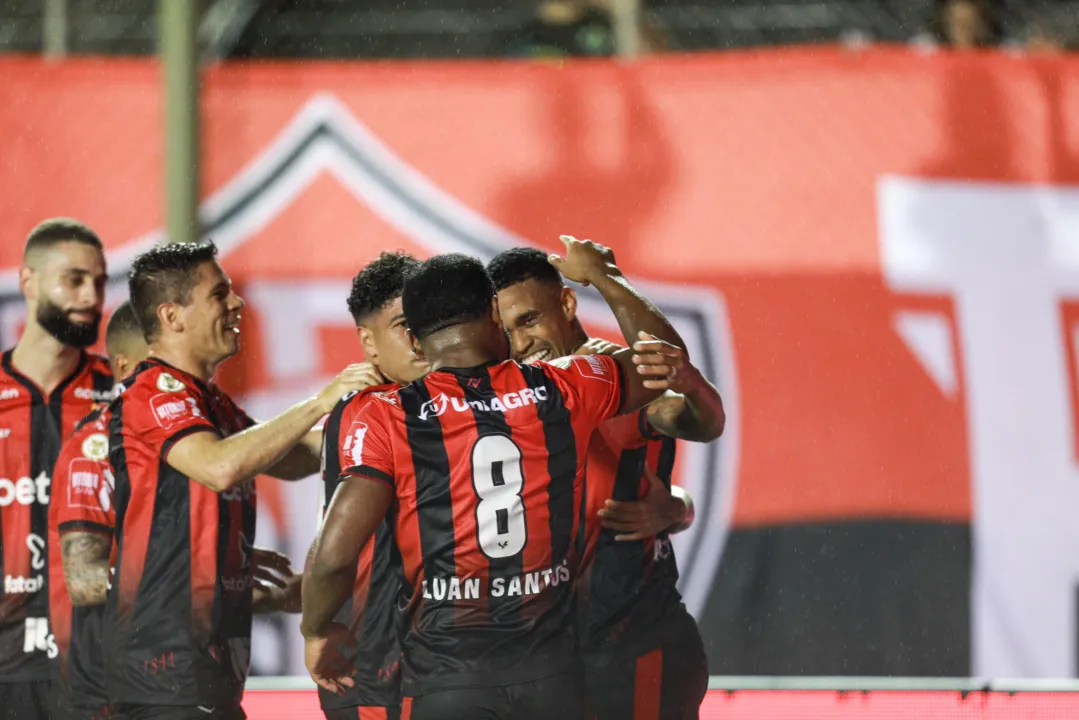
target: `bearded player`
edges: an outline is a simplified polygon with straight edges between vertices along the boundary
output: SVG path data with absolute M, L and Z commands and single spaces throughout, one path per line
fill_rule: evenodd
M 707 665 L 700 634 L 677 589 L 677 567 L 668 536 L 692 522 L 692 505 L 687 495 L 671 487 L 676 438 L 706 443 L 720 436 L 725 417 L 719 393 L 687 360 L 679 347 L 667 347 L 664 361 L 677 369 L 670 378 L 651 384 L 665 394 L 633 416 L 609 420 L 592 439 L 586 481 L 586 546 L 580 583 L 580 633 L 590 700 L 598 720 L 680 720 L 696 718 L 707 689 Z M 498 291 L 499 305 L 515 358 L 529 362 L 618 347 L 589 338 L 577 316 L 577 297 L 542 251 L 520 247 L 500 254 L 487 266 Z
M 320 702 L 327 720 L 399 720 L 401 699 L 400 680 L 401 639 L 404 614 L 397 609 L 402 589 L 402 570 L 393 545 L 392 524 L 387 516 L 360 553 L 352 595 L 335 620 L 349 628 L 355 640 L 347 649 L 348 661 L 357 669 L 353 685 L 341 696 L 319 687 Z M 370 391 L 392 390 L 422 377 L 428 371 L 427 363 L 416 356 L 409 341 L 401 301 L 406 276 L 420 265 L 414 257 L 401 252 L 384 252 L 353 278 L 348 304 L 368 366 Z M 354 464 L 352 456 L 362 441 L 363 427 L 356 419 L 366 405 L 375 401 L 367 388 L 349 394 L 334 408 L 325 425 L 323 455 L 324 507 L 328 506 L 340 483 L 341 470 Z
M 19 287 L 27 302 L 27 322 L 17 345 L 0 358 L 0 426 L 5 434 L 0 439 L 0 575 L 4 576 L 0 596 L 0 720 L 32 720 L 56 717 L 60 698 L 50 682 L 49 657 L 56 657 L 56 645 L 48 623 L 48 551 L 46 544 L 51 478 L 61 442 L 98 401 L 111 397 L 112 379 L 104 359 L 85 351 L 98 339 L 106 279 L 106 265 L 101 241 L 93 231 L 73 219 L 51 219 L 38 225 L 26 238 Z

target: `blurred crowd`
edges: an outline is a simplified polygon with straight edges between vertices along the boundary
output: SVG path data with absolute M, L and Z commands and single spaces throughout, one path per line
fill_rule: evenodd
M 915 30 L 910 39 L 912 43 L 927 49 L 945 47 L 960 49 L 998 47 L 1035 52 L 1058 52 L 1079 46 L 1079 18 L 1073 18 L 1066 7 L 1062 12 L 1049 11 L 1026 13 L 1031 19 L 1016 37 L 1006 33 L 1000 20 L 1002 5 L 992 0 L 934 0 L 923 27 Z M 613 0 L 542 0 L 533 19 L 514 34 L 501 54 L 525 57 L 607 56 L 616 54 Z M 655 52 L 677 48 L 655 14 L 649 13 L 647 2 L 643 2 L 637 25 L 640 52 Z M 873 41 L 864 31 L 851 32 L 851 38 L 859 42 Z

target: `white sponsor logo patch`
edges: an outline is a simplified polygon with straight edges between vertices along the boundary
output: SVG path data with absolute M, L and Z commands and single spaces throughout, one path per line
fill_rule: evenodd
M 97 402 L 106 402 L 113 399 L 114 395 L 113 390 L 105 391 L 100 391 L 90 388 L 76 388 L 73 395 L 78 399 L 85 400 L 89 400 Z
M 190 418 L 201 418 L 202 414 L 194 398 L 173 397 L 165 394 L 159 394 L 152 397 L 150 402 L 154 415 L 160 426 L 167 428 L 183 420 Z
M 10 400 L 18 398 L 20 395 L 20 390 L 17 388 L 6 388 L 0 392 L 0 400 Z
M 347 453 L 354 465 L 359 465 L 363 463 L 362 456 L 364 439 L 368 428 L 367 424 L 361 421 L 354 421 L 349 429 L 348 435 L 345 439 L 342 448 L 345 453 Z
M 58 656 L 58 649 L 54 637 L 50 631 L 47 618 L 26 618 L 24 628 L 24 644 L 23 649 L 24 653 L 32 653 L 38 651 L 44 651 L 50 659 Z
M 15 504 L 24 505 L 30 505 L 36 502 L 43 505 L 48 504 L 51 479 L 42 472 L 35 480 L 28 477 L 21 477 L 14 481 L 6 478 L 0 478 L 0 508 Z

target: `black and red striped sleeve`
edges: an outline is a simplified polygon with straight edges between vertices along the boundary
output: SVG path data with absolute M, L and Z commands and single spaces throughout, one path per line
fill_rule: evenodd
M 395 466 L 392 446 L 388 428 L 392 421 L 386 402 L 363 402 L 363 407 L 353 416 L 347 426 L 342 422 L 338 436 L 338 448 L 344 469 L 342 475 L 369 477 L 395 487 Z
M 166 458 L 173 445 L 181 439 L 197 432 L 212 432 L 220 436 L 220 430 L 211 422 L 204 391 L 193 384 L 183 384 L 168 374 L 169 382 L 154 381 L 152 376 L 133 383 L 124 393 L 125 424 L 133 431 L 142 434 L 144 442 L 151 447 L 161 447 L 161 458 Z M 157 369 L 146 371 L 160 378 L 167 374 Z
M 102 450 L 107 453 L 107 439 L 106 429 L 94 423 L 73 434 L 63 445 L 54 471 L 53 482 L 54 491 L 50 504 L 50 522 L 55 524 L 60 534 L 73 531 L 94 532 L 111 536 L 115 527 L 115 517 L 112 505 L 113 479 L 111 468 Z
M 570 356 L 548 363 L 540 364 L 557 385 L 563 396 L 572 399 L 571 409 L 578 418 L 583 417 L 593 426 L 619 414 L 625 398 L 626 378 L 618 361 L 608 356 L 594 354 L 579 356 Z

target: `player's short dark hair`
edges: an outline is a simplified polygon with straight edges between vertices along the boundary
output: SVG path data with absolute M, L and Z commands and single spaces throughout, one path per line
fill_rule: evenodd
M 196 270 L 199 266 L 216 258 L 218 251 L 216 246 L 212 243 L 172 243 L 158 245 L 136 257 L 132 264 L 128 282 L 130 301 L 133 306 L 146 342 L 151 342 L 160 330 L 157 310 L 161 304 L 168 303 L 187 305 L 190 301 L 191 292 L 197 282 Z
M 420 261 L 403 251 L 383 251 L 378 257 L 367 265 L 353 278 L 350 293 L 348 297 L 348 308 L 357 325 L 372 313 L 379 310 L 402 294 L 407 275 L 420 265 Z
M 529 280 L 552 283 L 561 286 L 565 284 L 558 270 L 549 262 L 547 252 L 534 248 L 521 247 L 507 250 L 498 254 L 488 263 L 487 270 L 498 292 L 508 287 Z
M 129 301 L 125 301 L 114 310 L 106 326 L 105 337 L 106 348 L 110 355 L 121 352 L 126 343 L 135 338 L 142 339 L 143 335 L 135 309 Z
M 490 312 L 495 292 L 494 286 L 481 261 L 465 254 L 452 253 L 435 256 L 423 262 L 406 278 L 402 295 L 402 306 L 410 330 L 420 340 L 445 328 L 475 320 Z
M 26 240 L 24 248 L 24 259 L 34 252 L 46 249 L 63 242 L 77 242 L 91 246 L 103 252 L 103 244 L 97 235 L 86 225 L 76 220 L 69 218 L 52 218 L 44 221 L 39 224 L 31 231 Z

